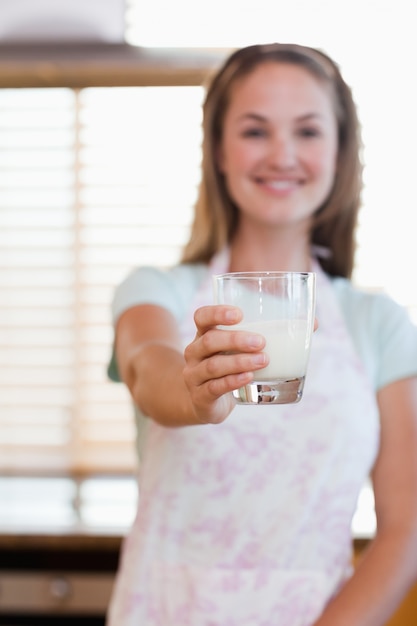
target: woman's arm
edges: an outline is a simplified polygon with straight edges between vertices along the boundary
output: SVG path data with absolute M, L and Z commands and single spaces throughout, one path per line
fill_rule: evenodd
M 153 305 L 140 305 L 131 308 L 122 314 L 116 326 L 115 349 L 120 376 L 129 389 L 134 402 L 144 414 L 167 426 L 181 426 L 194 424 L 222 422 L 234 408 L 234 400 L 228 392 L 251 381 L 253 377 L 253 371 L 267 365 L 267 357 L 260 351 L 264 346 L 264 339 L 260 336 L 241 331 L 217 330 L 216 325 L 232 325 L 241 320 L 241 312 L 237 308 L 226 306 L 209 306 L 198 309 L 195 314 L 196 335 L 183 354 L 177 323 L 173 315 L 166 309 Z
M 314 626 L 383 626 L 393 614 L 412 585 L 417 579 L 417 378 L 409 378 L 387 385 L 378 394 L 381 422 L 381 433 L 380 450 L 373 472 L 373 480 L 377 521 L 377 534 L 358 565 L 352 577 L 330 603 Z

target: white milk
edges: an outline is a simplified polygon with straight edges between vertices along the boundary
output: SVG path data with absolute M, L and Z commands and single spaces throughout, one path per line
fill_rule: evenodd
M 264 351 L 268 354 L 270 361 L 268 366 L 254 372 L 254 381 L 266 381 L 281 378 L 297 378 L 305 375 L 309 355 L 311 334 L 308 321 L 299 319 L 283 319 L 277 320 L 235 324 L 233 330 L 243 330 L 261 334 L 266 338 L 266 346 Z

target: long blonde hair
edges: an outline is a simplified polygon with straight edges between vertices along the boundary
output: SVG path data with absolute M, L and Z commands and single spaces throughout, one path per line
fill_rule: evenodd
M 338 67 L 332 59 L 320 50 L 300 45 L 272 43 L 272 44 L 249 46 L 233 52 L 209 83 L 203 108 L 202 174 L 190 238 L 184 249 L 182 261 L 190 263 L 207 262 L 219 251 L 231 242 L 237 226 L 239 212 L 227 190 L 224 179 L 217 165 L 216 153 L 221 140 L 224 116 L 228 106 L 232 86 L 239 79 L 249 74 L 262 63 L 274 61 L 303 67 L 329 88 L 333 100 L 338 127 L 338 152 L 336 173 L 333 187 L 328 197 L 315 213 L 311 230 L 311 244 L 326 249 L 329 253 L 319 260 L 324 270 L 331 275 L 350 278 L 353 270 L 355 249 L 355 234 L 362 187 L 361 138 L 356 108 L 350 89 L 342 77 Z

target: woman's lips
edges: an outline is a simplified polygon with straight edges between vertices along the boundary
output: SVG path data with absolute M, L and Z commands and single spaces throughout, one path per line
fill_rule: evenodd
M 291 192 L 297 189 L 303 183 L 298 179 L 288 179 L 270 180 L 258 178 L 257 183 L 266 189 L 273 192 L 286 194 Z

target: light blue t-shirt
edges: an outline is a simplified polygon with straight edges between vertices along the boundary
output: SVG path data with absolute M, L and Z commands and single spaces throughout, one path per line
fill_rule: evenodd
M 333 278 L 332 283 L 354 345 L 376 391 L 393 381 L 417 375 L 417 326 L 411 321 L 406 310 L 384 293 L 371 293 L 355 288 L 349 280 L 342 278 Z M 134 306 L 147 303 L 162 306 L 170 311 L 178 321 L 183 319 L 196 291 L 209 272 L 208 266 L 201 264 L 181 264 L 166 270 L 145 266 L 132 271 L 115 291 L 112 307 L 112 314 L 114 326 L 124 311 Z M 113 354 L 108 370 L 109 377 L 116 382 L 120 380 L 115 359 Z

